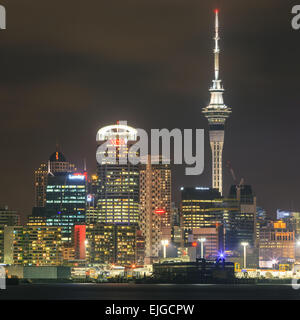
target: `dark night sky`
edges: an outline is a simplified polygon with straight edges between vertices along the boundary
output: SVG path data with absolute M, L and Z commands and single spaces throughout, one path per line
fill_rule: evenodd
M 221 75 L 225 88 L 225 103 L 234 110 L 227 123 L 225 140 L 224 161 L 230 160 L 237 176 L 253 186 L 260 205 L 266 208 L 269 214 L 274 214 L 276 208 L 291 208 L 300 210 L 299 188 L 300 174 L 299 166 L 300 156 L 299 142 L 300 128 L 298 123 L 300 103 L 300 32 L 291 29 L 291 8 L 298 1 L 278 0 L 229 0 L 223 1 L 193 0 L 118 0 L 112 1 L 90 0 L 81 1 L 69 0 L 28 0 L 24 1 L 0 0 L 7 10 L 7 31 L 0 31 L 0 99 L 1 163 L 0 202 L 20 211 L 25 215 L 30 214 L 33 203 L 33 170 L 54 151 L 57 139 L 68 159 L 81 167 L 84 156 L 91 172 L 95 169 L 95 136 L 98 128 L 121 119 L 136 127 L 145 128 L 208 128 L 200 109 L 209 103 L 208 89 L 213 75 L 213 10 L 216 5 L 221 8 Z M 174 171 L 174 195 L 178 198 L 179 185 L 210 185 L 210 151 L 206 134 L 206 168 L 202 176 L 185 176 L 181 166 Z M 232 182 L 230 175 L 224 167 L 225 194 Z

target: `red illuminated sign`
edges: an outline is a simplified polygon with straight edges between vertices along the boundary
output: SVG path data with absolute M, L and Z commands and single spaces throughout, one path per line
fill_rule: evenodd
M 110 139 L 110 143 L 115 146 L 125 145 L 125 140 L 122 138 L 118 138 L 120 139 Z
M 166 210 L 162 209 L 156 209 L 155 212 L 155 214 L 162 215 L 166 213 Z

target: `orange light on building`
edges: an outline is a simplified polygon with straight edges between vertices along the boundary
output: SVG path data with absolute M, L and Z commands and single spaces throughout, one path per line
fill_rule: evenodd
M 194 247 L 198 247 L 196 246 L 198 245 L 196 241 L 194 241 L 193 243 L 192 241 L 192 246 Z
M 274 222 L 274 229 L 286 229 L 286 223 L 285 223 L 282 221 L 276 221 L 278 222 Z

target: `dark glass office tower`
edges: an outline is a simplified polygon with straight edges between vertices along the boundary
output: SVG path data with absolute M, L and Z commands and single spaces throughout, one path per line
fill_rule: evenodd
M 230 189 L 229 199 L 235 199 L 239 202 L 240 210 L 232 218 L 231 224 L 232 226 L 232 245 L 232 250 L 239 250 L 242 242 L 247 242 L 249 245 L 249 247 L 257 247 L 258 243 L 257 224 L 256 214 L 257 216 L 256 198 L 254 194 L 250 185 L 233 185 Z
M 46 191 L 48 174 L 51 172 L 52 174 L 61 173 L 71 173 L 76 171 L 75 165 L 69 162 L 66 158 L 62 152 L 58 151 L 58 145 L 56 152 L 52 153 L 49 158 L 47 162 L 43 162 L 40 166 L 34 173 L 34 179 L 35 201 L 35 207 L 34 211 L 39 211 L 39 208 L 44 208 L 46 204 Z
M 55 175 L 48 175 L 48 182 L 46 192 L 46 200 L 45 215 L 47 219 L 47 225 L 60 226 L 62 229 L 62 240 L 67 241 L 71 240 L 74 225 L 85 223 L 86 199 L 86 175 L 81 173 L 58 173 Z

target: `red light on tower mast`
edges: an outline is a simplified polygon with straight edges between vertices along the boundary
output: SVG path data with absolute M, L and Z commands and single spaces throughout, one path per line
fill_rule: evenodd
M 214 11 L 216 15 L 217 14 L 219 13 L 219 9 L 215 9 Z

